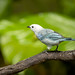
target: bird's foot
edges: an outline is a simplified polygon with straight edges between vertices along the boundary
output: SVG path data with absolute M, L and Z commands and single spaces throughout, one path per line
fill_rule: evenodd
M 42 52 L 47 52 L 49 50 L 45 50 Z
M 59 49 L 55 49 L 56 53 L 58 50 Z
M 62 52 L 57 49 L 53 50 L 56 52 Z
M 57 53 L 58 49 L 58 44 L 55 50 Z
M 42 52 L 48 54 L 48 49 L 47 49 Z

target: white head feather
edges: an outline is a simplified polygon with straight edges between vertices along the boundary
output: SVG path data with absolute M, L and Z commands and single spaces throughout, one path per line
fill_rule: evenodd
M 35 33 L 40 31 L 40 30 L 44 29 L 44 28 L 37 24 L 33 24 L 29 26 L 32 31 L 35 32 Z

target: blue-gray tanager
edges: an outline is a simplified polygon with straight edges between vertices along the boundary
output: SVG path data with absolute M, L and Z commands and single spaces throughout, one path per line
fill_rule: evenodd
M 33 24 L 27 27 L 30 28 L 35 34 L 39 40 L 43 43 L 47 45 L 47 48 L 48 50 L 52 48 L 51 47 L 56 45 L 57 46 L 56 51 L 57 51 L 59 43 L 63 42 L 64 41 L 75 41 L 75 39 L 70 38 L 66 38 L 61 35 L 50 29 L 46 29 L 37 24 Z

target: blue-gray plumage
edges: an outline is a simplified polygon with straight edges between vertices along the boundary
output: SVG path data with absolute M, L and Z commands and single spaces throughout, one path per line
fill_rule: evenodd
M 57 45 L 56 51 L 58 47 L 58 45 L 59 43 L 63 41 L 75 41 L 75 39 L 70 38 L 66 38 L 59 34 L 50 29 L 45 29 L 39 25 L 37 24 L 33 24 L 27 27 L 30 28 L 35 34 L 39 40 L 48 46 L 47 48 L 50 49 L 51 47 L 52 46 Z

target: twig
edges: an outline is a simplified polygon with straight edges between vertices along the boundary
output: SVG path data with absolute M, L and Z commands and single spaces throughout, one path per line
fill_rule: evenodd
M 25 60 L 23 60 L 13 65 L 11 65 L 0 68 L 0 75 L 8 75 L 17 73 L 22 71 L 34 65 L 38 64 L 42 62 L 45 62 L 47 60 L 62 60 L 66 61 L 71 60 L 75 60 L 75 50 L 70 51 L 58 52 L 47 52 L 49 53 L 43 52 L 41 53 L 31 57 Z

